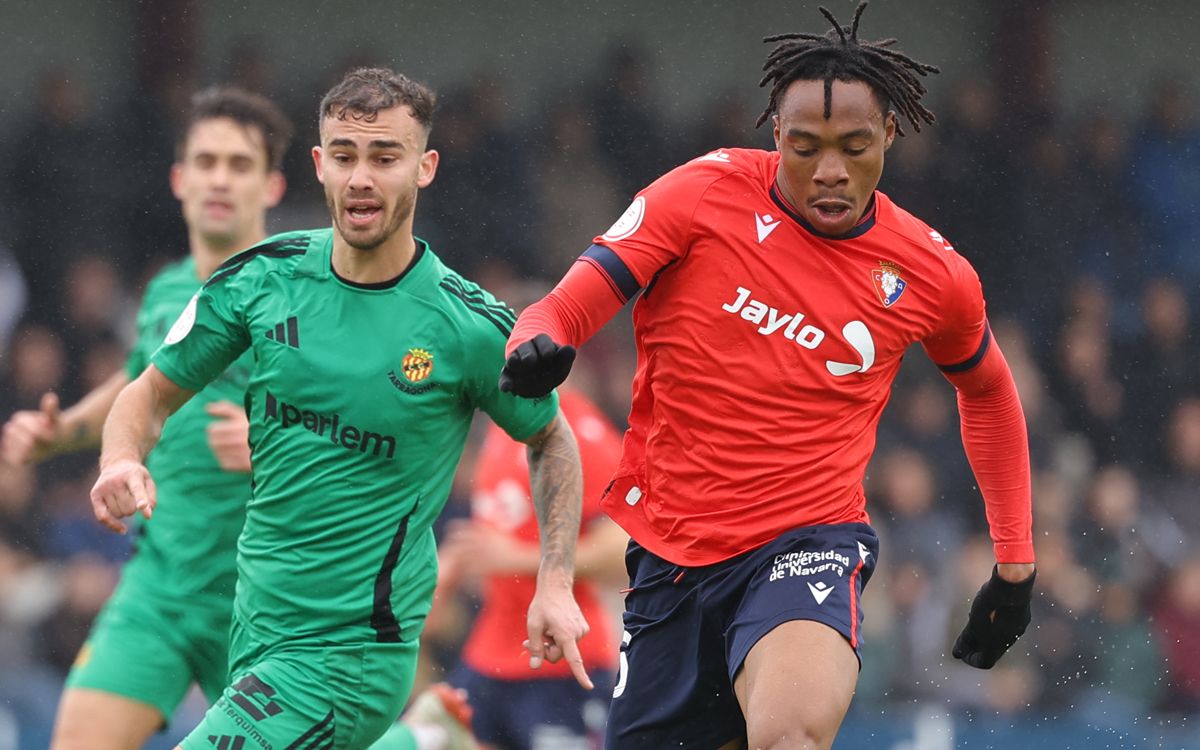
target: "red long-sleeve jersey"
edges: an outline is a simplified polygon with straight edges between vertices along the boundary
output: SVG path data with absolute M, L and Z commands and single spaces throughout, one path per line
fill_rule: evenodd
M 640 289 L 633 315 L 638 363 L 621 463 L 601 506 L 645 548 L 679 565 L 708 565 L 762 545 L 790 528 L 820 524 L 869 521 L 862 484 L 880 417 L 905 350 L 918 341 L 958 389 L 965 446 L 985 499 L 998 562 L 1033 562 L 1028 449 L 1023 415 L 1012 378 L 987 325 L 982 290 L 974 270 L 939 234 L 877 191 L 860 224 L 842 237 L 821 236 L 775 190 L 778 153 L 724 148 L 675 169 L 638 194 L 630 208 L 581 258 L 558 287 L 519 318 L 508 349 L 544 331 L 560 343 L 580 344 Z

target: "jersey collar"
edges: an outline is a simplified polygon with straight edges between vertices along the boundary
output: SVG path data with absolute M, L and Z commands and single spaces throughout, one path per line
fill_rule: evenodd
M 427 242 L 415 235 L 416 251 L 405 270 L 392 279 L 373 284 L 360 284 L 343 279 L 335 274 L 332 267 L 333 228 L 329 228 L 313 232 L 309 250 L 296 268 L 295 274 L 317 278 L 334 280 L 349 287 L 368 290 L 386 290 L 399 286 L 411 277 L 419 275 L 419 270 L 430 266 L 426 259 L 433 256 Z
M 825 234 L 817 230 L 786 202 L 779 193 L 776 186 L 773 182 L 770 187 L 770 196 L 777 206 L 809 233 L 822 239 L 837 240 L 848 240 L 862 236 L 874 226 L 876 221 L 877 205 L 875 192 L 872 194 L 867 207 L 859 221 L 853 228 L 844 234 L 836 235 Z

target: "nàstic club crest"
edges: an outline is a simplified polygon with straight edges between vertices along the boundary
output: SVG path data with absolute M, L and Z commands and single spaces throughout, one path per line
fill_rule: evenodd
M 411 348 L 401 361 L 401 371 L 409 382 L 418 383 L 429 377 L 433 368 L 433 356 L 429 351 L 419 348 Z

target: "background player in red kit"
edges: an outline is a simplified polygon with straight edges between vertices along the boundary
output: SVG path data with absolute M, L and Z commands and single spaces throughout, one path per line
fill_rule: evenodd
M 933 121 L 918 77 L 937 70 L 890 49 L 894 40 L 872 43 L 857 40 L 861 3 L 849 28 L 821 9 L 834 28 L 825 34 L 779 35 L 764 68 L 772 94 L 759 124 L 771 118 L 777 151 L 722 149 L 682 165 L 640 192 L 626 213 L 585 252 L 555 289 L 521 316 L 510 338 L 500 387 L 530 398 L 545 393 L 565 376 L 579 346 L 640 289 L 633 316 L 638 359 L 622 462 L 601 504 L 632 536 L 621 668 L 609 719 L 608 748 L 830 748 L 858 680 L 862 589 L 875 568 L 878 544 L 866 511 L 861 481 L 874 446 L 876 427 L 905 350 L 918 341 L 957 389 L 964 446 L 984 499 L 998 566 L 977 596 L 952 653 L 973 667 L 990 668 L 1028 626 L 1034 574 L 1028 448 L 1024 418 L 1010 371 L 988 328 L 980 285 L 972 268 L 941 235 L 876 191 L 887 149 L 900 130 L 899 115 L 917 128 Z
M 465 579 L 482 579 L 481 607 L 463 649 L 460 664 L 450 676 L 450 683 L 467 691 L 474 711 L 471 727 L 482 746 L 502 750 L 561 750 L 591 747 L 588 734 L 602 733 L 610 697 L 607 692 L 587 691 L 576 682 L 566 662 L 547 664 L 531 671 L 527 655 L 515 646 L 514 636 L 526 632 L 526 613 L 534 592 L 540 556 L 535 511 L 531 496 L 525 446 L 490 424 L 477 460 L 473 481 L 471 521 L 453 522 L 439 550 L 439 579 L 436 600 L 444 602 Z M 613 615 L 603 599 L 601 587 L 607 585 L 615 593 L 625 577 L 621 557 L 629 536 L 600 512 L 599 501 L 620 459 L 620 436 L 600 410 L 578 392 L 565 388 L 559 390 L 561 411 L 573 429 L 579 448 L 584 481 L 582 526 L 576 556 L 574 596 L 591 629 L 579 642 L 580 655 L 595 685 L 611 685 L 617 661 L 617 643 L 612 626 Z M 436 626 L 441 618 L 434 612 L 428 624 Z

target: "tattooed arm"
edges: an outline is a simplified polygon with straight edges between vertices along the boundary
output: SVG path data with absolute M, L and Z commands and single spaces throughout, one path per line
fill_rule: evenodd
M 568 424 L 561 413 L 545 428 L 527 440 L 532 497 L 538 517 L 541 551 L 536 593 L 530 605 L 527 621 L 528 640 L 526 646 L 530 653 L 530 666 L 536 670 L 544 658 L 554 662 L 565 657 L 577 681 L 590 690 L 592 684 L 586 673 L 576 642 L 588 632 L 588 626 L 573 597 L 575 549 L 580 527 L 582 508 L 582 471 L 577 444 Z

